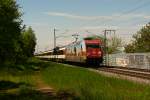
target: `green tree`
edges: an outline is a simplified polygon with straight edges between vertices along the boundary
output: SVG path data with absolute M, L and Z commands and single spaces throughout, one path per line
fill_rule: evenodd
M 125 52 L 128 53 L 134 53 L 135 51 L 135 47 L 133 43 L 126 45 L 125 48 Z
M 16 3 L 16 0 L 0 0 L 0 63 L 7 62 L 14 62 L 14 64 L 17 60 L 17 56 L 18 58 L 21 51 L 20 44 L 21 27 L 21 25 L 22 21 L 20 17 L 21 17 L 21 12 L 19 12 L 19 7 Z
M 29 27 L 29 28 L 24 30 L 22 33 L 22 39 L 23 47 L 23 51 L 25 56 L 30 57 L 34 55 L 35 48 L 36 44 L 36 39 L 35 34 L 31 27 Z
M 112 39 L 107 39 L 108 44 L 107 42 L 108 46 L 108 53 L 110 54 L 120 51 L 118 49 L 119 47 L 123 47 L 123 44 L 122 39 L 114 35 L 114 36 L 110 38 Z
M 126 52 L 129 53 L 139 53 L 146 52 L 150 52 L 150 23 L 145 26 L 139 31 L 134 35 L 133 36 L 134 41 L 133 39 L 132 43 L 128 44 L 125 48 Z

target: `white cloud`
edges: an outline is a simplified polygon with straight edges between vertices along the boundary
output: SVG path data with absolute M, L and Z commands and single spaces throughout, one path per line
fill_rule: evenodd
M 84 27 L 80 28 L 82 29 L 87 30 L 91 29 L 89 30 L 102 29 L 118 29 L 120 27 L 116 26 L 86 26 Z
M 84 16 L 71 14 L 67 13 L 53 12 L 48 12 L 44 13 L 50 16 L 57 16 L 64 17 L 72 19 L 76 19 L 85 20 L 92 20 L 105 19 L 111 19 L 111 16 Z
M 48 26 L 48 24 L 46 23 L 34 22 L 26 22 L 26 25 L 31 26 Z
M 150 19 L 150 15 L 148 16 L 144 16 L 145 19 Z
M 111 19 L 116 20 L 123 20 L 136 18 L 149 19 L 150 19 L 150 15 L 142 14 L 128 14 L 124 15 L 120 14 L 116 14 L 104 16 L 84 16 L 73 14 L 58 12 L 46 12 L 43 14 L 46 14 L 50 16 L 55 16 L 67 18 L 71 19 L 84 20 L 90 20 L 88 21 L 92 20 L 90 21 L 97 20 L 113 20 Z

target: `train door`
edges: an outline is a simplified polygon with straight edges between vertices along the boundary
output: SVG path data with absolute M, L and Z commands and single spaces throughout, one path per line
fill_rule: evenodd
M 86 50 L 85 41 L 83 41 L 81 42 L 79 48 L 80 46 L 80 62 L 81 62 L 85 63 L 86 61 Z

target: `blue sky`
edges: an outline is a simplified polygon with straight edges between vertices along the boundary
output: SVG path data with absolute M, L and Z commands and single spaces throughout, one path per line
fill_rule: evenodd
M 61 38 L 57 39 L 57 45 L 67 44 L 72 41 L 73 41 L 73 37 L 69 37 L 70 36 L 75 33 L 79 34 L 81 38 L 89 35 L 96 34 L 102 34 L 103 29 L 116 29 L 116 34 L 124 40 L 130 41 L 132 34 L 139 30 L 143 25 L 149 22 L 150 18 L 150 12 L 148 11 L 150 8 L 150 1 L 148 0 L 17 0 L 17 2 L 22 8 L 22 10 L 24 14 L 22 18 L 24 22 L 22 22 L 28 26 L 32 26 L 36 34 L 38 41 L 37 39 L 38 44 L 36 50 L 45 50 L 53 48 L 53 28 L 57 28 L 58 31 L 56 31 L 57 35 L 62 35 L 69 36 L 68 37 L 69 38 Z

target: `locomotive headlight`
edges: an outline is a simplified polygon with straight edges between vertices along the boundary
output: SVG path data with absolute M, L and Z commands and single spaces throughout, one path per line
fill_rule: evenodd
M 98 55 L 101 55 L 101 51 L 100 52 L 99 50 Z
M 95 50 L 94 52 L 93 50 L 92 54 L 96 54 Z

